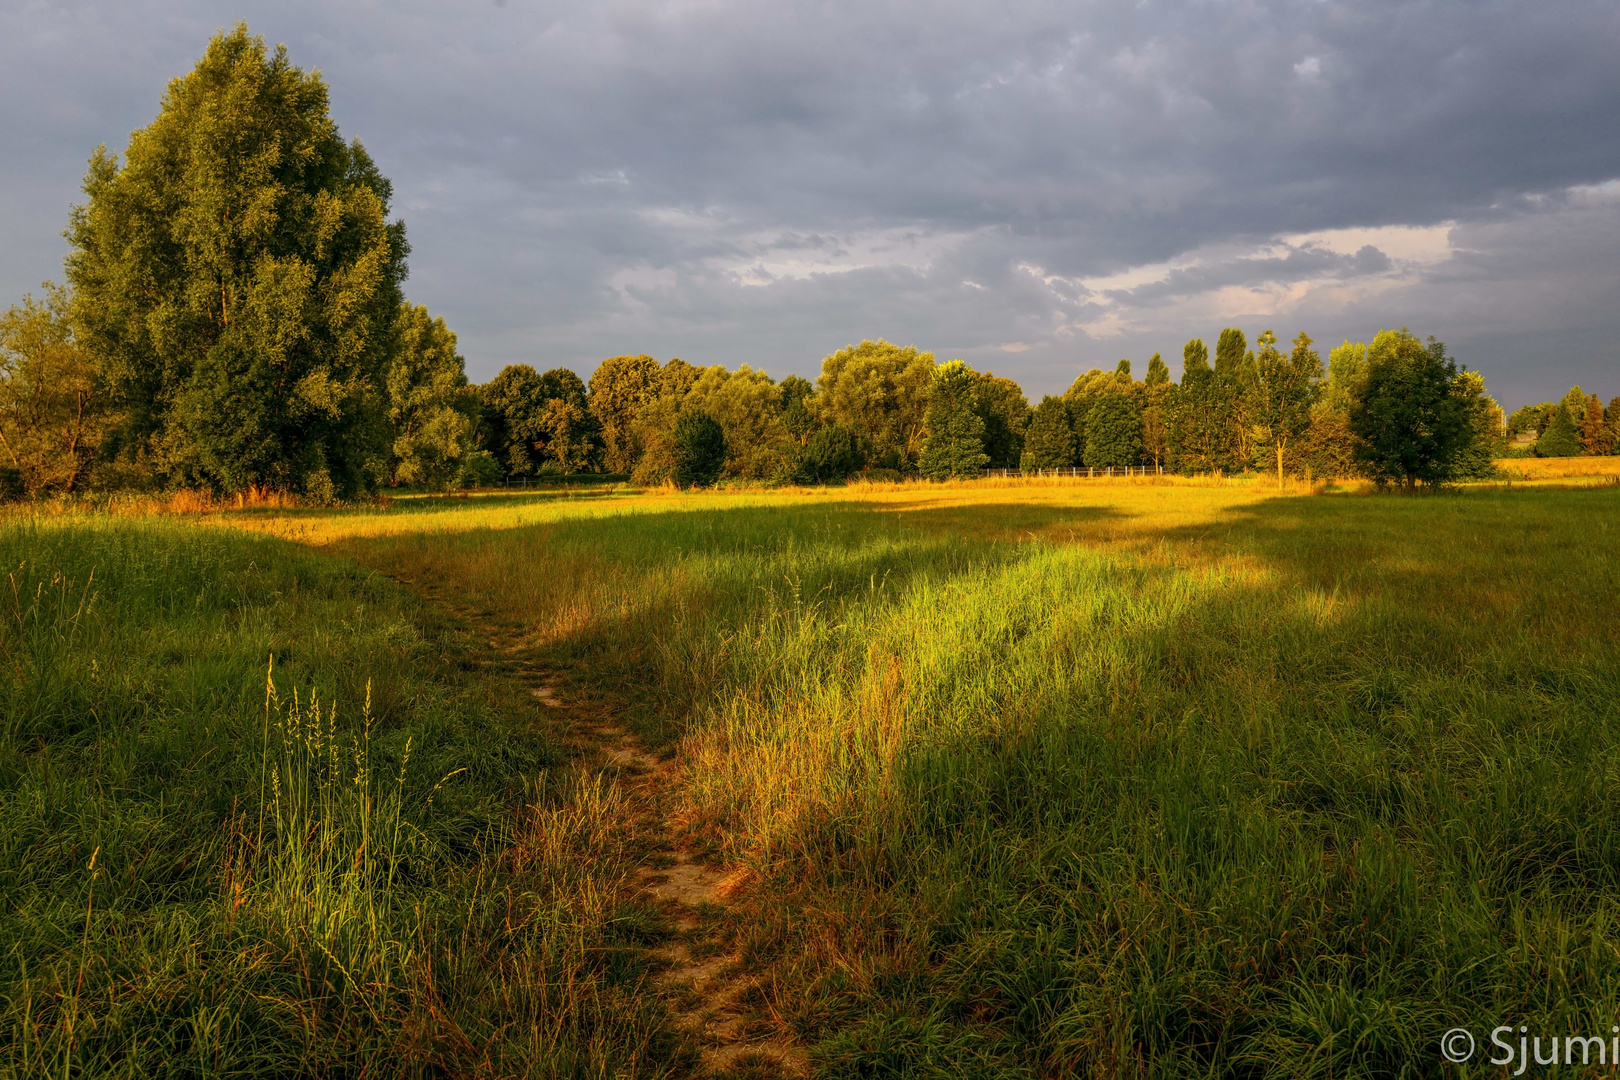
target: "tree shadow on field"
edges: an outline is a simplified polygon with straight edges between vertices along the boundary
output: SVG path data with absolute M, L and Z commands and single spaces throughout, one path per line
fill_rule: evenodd
M 1055 506 L 1009 500 L 991 503 L 963 503 L 941 499 L 897 505 L 865 502 L 836 503 L 839 508 L 887 517 L 893 514 L 894 520 L 937 534 L 956 534 L 967 540 L 1025 541 L 1030 540 L 1071 541 L 1096 531 L 1128 523 L 1133 515 L 1112 507 L 1087 505 Z
M 331 520 L 384 514 L 405 516 L 450 511 L 462 511 L 473 508 L 506 509 L 546 506 L 572 501 L 605 501 L 616 494 L 609 487 L 557 487 L 516 490 L 499 489 L 444 494 L 426 493 L 390 496 L 385 493 L 377 502 L 335 507 L 303 506 L 292 507 L 254 506 L 226 509 L 224 513 L 228 519 L 249 523 L 269 519 L 300 520 Z

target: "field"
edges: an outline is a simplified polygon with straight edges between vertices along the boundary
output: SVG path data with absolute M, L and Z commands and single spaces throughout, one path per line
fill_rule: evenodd
M 1416 498 L 1272 487 L 1267 483 L 1150 481 L 863 486 L 807 492 L 677 494 L 606 488 L 398 501 L 356 510 L 261 509 L 180 517 L 16 519 L 0 527 L 12 606 L 0 623 L 0 891 L 5 898 L 2 1068 L 15 1075 L 405 1075 L 929 1077 L 933 1076 L 1440 1076 L 1442 1032 L 1512 1025 L 1547 1035 L 1606 1033 L 1620 1008 L 1620 570 L 1613 556 L 1620 487 L 1511 484 Z

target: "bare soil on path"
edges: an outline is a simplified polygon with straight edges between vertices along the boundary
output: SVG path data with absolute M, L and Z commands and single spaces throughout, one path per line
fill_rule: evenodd
M 734 903 L 756 880 L 748 868 L 711 866 L 685 842 L 668 812 L 670 794 L 680 782 L 679 759 L 673 748 L 655 751 L 615 719 L 613 704 L 586 687 L 586 681 L 549 669 L 519 628 L 506 627 L 462 596 L 432 584 L 395 577 L 423 597 L 465 633 L 470 650 L 491 674 L 516 678 L 545 711 L 553 733 L 583 768 L 596 770 L 618 786 L 631 813 L 635 849 L 643 854 L 626 878 L 627 900 L 638 900 L 657 909 L 672 932 L 663 942 L 646 947 L 651 992 L 660 996 L 697 1043 L 701 1054 L 699 1075 L 738 1078 L 800 1077 L 810 1075 L 808 1056 L 780 1016 L 775 1014 L 736 947 Z

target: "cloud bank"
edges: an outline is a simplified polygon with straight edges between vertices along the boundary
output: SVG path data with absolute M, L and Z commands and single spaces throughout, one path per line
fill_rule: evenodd
M 89 150 L 151 120 L 166 80 L 188 69 L 212 32 L 237 16 L 330 80 L 333 114 L 347 135 L 362 137 L 393 181 L 414 248 L 408 294 L 450 319 L 476 379 L 516 360 L 589 372 L 605 355 L 635 352 L 814 375 L 823 354 L 866 336 L 917 344 L 1017 378 L 1033 393 L 1058 390 L 1083 368 L 1162 351 L 1175 369 L 1182 341 L 1232 325 L 1334 341 L 1401 324 L 1445 338 L 1509 406 L 1581 383 L 1620 394 L 1620 64 L 1620 11 L 1613 4 L 1248 2 L 752 3 L 712 0 L 651 3 L 247 3 L 228 13 L 196 1 L 28 3 L 0 10 L 0 139 L 0 284 L 11 298 L 59 270 L 60 234 Z

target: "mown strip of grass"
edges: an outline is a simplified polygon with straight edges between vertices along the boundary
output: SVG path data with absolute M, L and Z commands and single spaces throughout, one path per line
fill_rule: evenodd
M 568 777 L 532 706 L 497 679 L 476 679 L 463 646 L 393 582 L 282 541 L 168 520 L 84 518 L 0 525 L 0 836 L 0 1073 L 11 1075 L 215 1076 L 521 1074 L 543 1076 L 667 1075 L 692 1059 L 643 992 L 636 951 L 622 941 L 626 838 L 610 790 Z M 275 695 L 267 698 L 266 671 L 273 656 Z
M 524 530 L 350 541 L 359 558 L 461 587 L 647 709 L 647 727 L 683 734 L 693 835 L 764 873 L 739 931 L 774 1008 L 812 1044 L 827 1075 L 1427 1075 L 1438 1071 L 1438 1037 L 1447 1028 L 1526 1024 L 1548 1033 L 1605 1033 L 1620 1005 L 1620 821 L 1620 563 L 1612 557 L 1620 494 L 1540 490 L 1419 498 L 1315 497 L 1248 503 L 1182 528 L 1122 529 L 1129 505 L 1022 506 L 1017 499 L 907 510 L 861 504 L 753 507 L 560 523 Z

